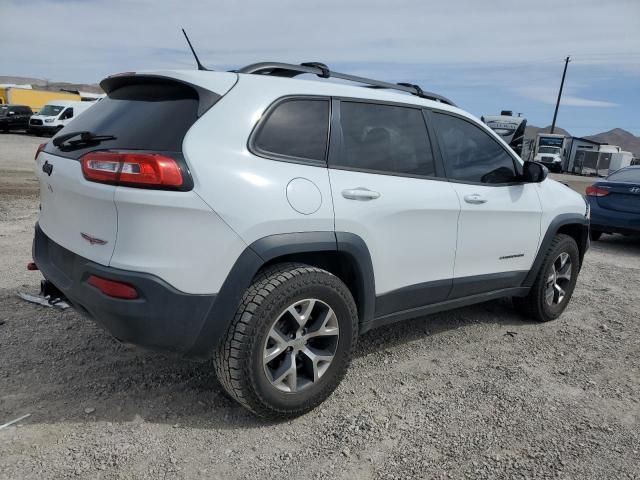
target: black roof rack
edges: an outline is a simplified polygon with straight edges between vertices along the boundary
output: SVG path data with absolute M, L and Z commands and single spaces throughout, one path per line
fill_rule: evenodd
M 236 70 L 237 73 L 266 75 L 291 78 L 304 74 L 313 74 L 323 78 L 335 78 L 363 84 L 370 88 L 383 89 L 392 89 L 406 92 L 419 97 L 444 103 L 452 106 L 456 106 L 452 101 L 440 95 L 422 90 L 418 85 L 406 83 L 400 83 L 396 84 L 332 71 L 325 64 L 317 62 L 307 62 L 299 65 L 275 62 L 261 62 L 246 66 Z

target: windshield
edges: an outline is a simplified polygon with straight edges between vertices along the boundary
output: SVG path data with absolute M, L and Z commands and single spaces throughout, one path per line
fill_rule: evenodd
M 56 116 L 66 107 L 54 105 L 45 105 L 38 113 L 39 115 L 48 116 Z
M 623 182 L 640 183 L 640 168 L 630 168 L 626 169 L 618 170 L 606 178 L 610 181 Z
M 9 108 L 8 106 L 0 106 L 0 117 L 5 116 L 6 116 L 7 112 L 8 112 Z
M 558 147 L 540 147 L 538 151 L 538 153 L 547 154 L 558 154 L 560 150 Z

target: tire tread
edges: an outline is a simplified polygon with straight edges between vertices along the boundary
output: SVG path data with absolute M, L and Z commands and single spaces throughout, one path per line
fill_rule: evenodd
M 318 397 L 318 401 L 296 409 L 276 410 L 261 397 L 257 388 L 251 381 L 250 338 L 256 334 L 257 324 L 253 315 L 261 305 L 270 299 L 270 296 L 276 289 L 285 286 L 291 280 L 297 277 L 308 276 L 310 284 L 324 284 L 335 289 L 337 280 L 344 288 L 335 290 L 342 296 L 352 313 L 353 329 L 352 347 L 356 342 L 358 317 L 354 301 L 345 285 L 331 273 L 316 267 L 298 263 L 289 262 L 266 267 L 257 274 L 249 288 L 245 291 L 232 321 L 214 356 L 214 369 L 218 379 L 227 393 L 239 403 L 254 413 L 263 417 L 284 419 L 300 415 L 312 409 L 329 395 L 341 381 L 343 375 L 339 375 L 326 385 Z M 351 361 L 352 354 L 350 350 L 346 355 L 346 371 Z

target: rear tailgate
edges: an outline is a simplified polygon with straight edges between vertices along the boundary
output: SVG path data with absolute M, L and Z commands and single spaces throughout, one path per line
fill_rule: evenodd
M 116 192 L 123 187 L 86 179 L 82 170 L 82 156 L 97 151 L 159 152 L 174 159 L 180 165 L 185 183 L 181 190 L 190 190 L 192 186 L 189 168 L 182 153 L 182 142 L 188 130 L 206 110 L 216 103 L 236 83 L 237 75 L 230 73 L 214 73 L 205 76 L 200 72 L 162 72 L 157 74 L 129 74 L 110 77 L 101 83 L 108 96 L 98 102 L 64 128 L 56 137 L 60 137 L 76 132 L 90 132 L 92 136 L 105 136 L 98 140 L 85 139 L 80 136 L 72 137 L 56 147 L 51 140 L 37 157 L 36 172 L 40 183 L 41 201 L 39 224 L 45 234 L 62 247 L 97 263 L 108 266 L 115 251 L 119 228 Z
M 77 254 L 101 264 L 108 265 L 116 243 L 117 227 L 117 216 L 114 198 L 116 187 L 109 185 L 88 182 L 83 177 L 80 162 L 43 152 L 37 157 L 36 172 L 40 185 L 40 194 L 41 210 L 39 216 L 39 224 L 44 233 L 57 243 Z

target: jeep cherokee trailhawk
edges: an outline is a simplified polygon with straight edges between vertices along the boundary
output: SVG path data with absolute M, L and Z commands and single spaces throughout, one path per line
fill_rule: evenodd
M 233 72 L 165 71 L 113 75 L 100 84 L 108 95 L 42 146 L 35 157 L 42 201 L 33 248 L 35 266 L 45 275 L 44 289 L 66 300 L 122 341 L 197 358 L 212 358 L 218 378 L 228 393 L 248 409 L 267 417 L 292 417 L 311 410 L 331 394 L 346 373 L 357 337 L 372 328 L 414 317 L 502 297 L 513 297 L 516 308 L 537 320 L 548 321 L 560 316 L 571 298 L 588 243 L 589 211 L 583 197 L 549 178 L 543 165 L 522 161 L 492 130 L 445 98 L 409 84 L 393 84 L 330 71 L 324 64 L 258 63 Z M 293 79 L 302 74 L 343 81 Z

